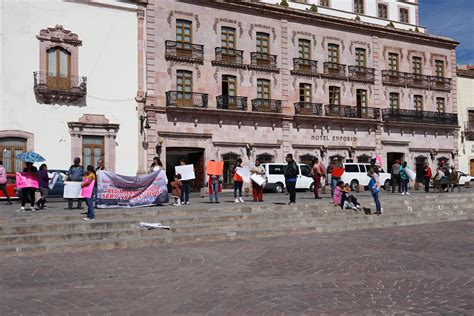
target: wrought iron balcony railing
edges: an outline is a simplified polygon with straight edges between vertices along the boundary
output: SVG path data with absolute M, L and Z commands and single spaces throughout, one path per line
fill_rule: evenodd
M 216 97 L 217 104 L 217 108 L 220 109 L 230 110 L 247 111 L 247 97 L 237 96 L 227 96 L 221 95 Z
M 318 62 L 314 60 L 307 59 L 301 58 L 294 58 L 293 61 L 294 67 L 292 71 L 290 72 L 293 74 L 307 75 L 311 76 L 315 76 L 318 74 L 317 71 L 317 66 Z
M 281 113 L 282 110 L 281 101 L 282 100 L 268 99 L 257 98 L 252 100 L 252 111 L 257 112 L 266 112 Z
M 295 113 L 301 115 L 312 115 L 321 116 L 323 115 L 323 111 L 322 104 L 318 103 L 304 102 L 296 102 L 295 104 L 294 102 L 295 109 Z
M 68 76 L 57 74 L 53 74 L 45 72 L 34 72 L 34 92 L 43 99 L 45 103 L 52 103 L 50 102 L 60 103 L 64 102 L 71 103 L 75 102 L 79 99 L 84 97 L 87 93 L 87 78 L 78 76 Z
M 374 81 L 374 77 L 375 69 L 361 66 L 348 66 L 348 77 L 352 80 L 357 81 L 372 82 Z
M 382 73 L 382 80 L 383 84 L 389 85 L 404 86 L 406 85 L 406 77 L 405 73 L 397 71 L 391 70 L 383 70 Z
M 202 64 L 204 61 L 204 47 L 203 45 L 187 43 L 172 41 L 168 40 L 164 42 L 166 47 L 165 50 L 165 60 L 174 60 L 193 63 L 197 63 Z
M 325 62 L 323 63 L 324 67 L 324 74 L 325 76 L 334 77 L 345 77 L 346 75 L 346 65 L 335 63 L 329 62 Z
M 166 91 L 166 105 L 169 106 L 184 107 L 188 107 L 207 108 L 208 104 L 208 94 L 190 92 L 174 91 Z
M 277 57 L 278 56 L 265 53 L 253 52 L 251 54 L 251 63 L 249 66 L 249 68 L 265 70 L 269 70 L 278 71 L 277 64 Z
M 214 65 L 224 65 L 234 67 L 246 68 L 245 67 L 243 60 L 243 51 L 230 48 L 220 47 L 216 47 L 215 50 L 215 60 L 211 62 Z
M 382 113 L 384 121 L 392 122 L 411 123 L 424 123 L 433 124 L 454 125 L 458 125 L 458 119 L 457 114 L 453 113 L 434 112 L 426 111 L 422 111 L 402 109 L 384 109 Z
M 430 80 L 429 76 L 427 76 L 419 74 L 410 73 L 406 73 L 405 75 L 406 81 L 408 87 L 418 88 L 425 89 L 429 89 L 430 87 Z
M 433 90 L 451 91 L 451 79 L 449 78 L 439 77 L 433 76 L 435 77 L 430 77 L 430 88 Z
M 326 116 L 336 117 L 353 118 L 358 118 L 376 120 L 380 119 L 380 108 L 364 107 L 353 107 L 348 105 L 326 104 L 325 107 L 325 112 Z
M 465 122 L 464 127 L 464 133 L 467 139 L 472 141 L 473 139 L 474 141 L 474 122 L 470 121 L 471 122 Z

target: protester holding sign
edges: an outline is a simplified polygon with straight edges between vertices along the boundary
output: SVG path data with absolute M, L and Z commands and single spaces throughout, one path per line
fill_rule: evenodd
M 332 167 L 331 182 L 331 195 L 332 197 L 337 184 L 341 179 L 341 178 L 344 173 L 344 167 L 340 158 L 334 158 L 334 163 Z
M 84 178 L 84 180 L 81 185 L 82 189 L 81 195 L 84 197 L 88 208 L 87 213 L 87 217 L 83 218 L 86 221 L 90 221 L 95 219 L 93 192 L 94 185 L 96 181 L 95 169 L 92 165 L 88 165 L 87 168 L 86 174 Z
M 80 163 L 81 162 L 80 158 L 76 157 L 73 161 L 73 165 L 71 165 L 69 169 L 67 174 L 68 178 L 67 180 L 73 182 L 82 182 L 83 180 L 84 170 Z M 73 199 L 68 199 L 68 209 L 72 209 L 73 205 Z M 78 198 L 77 207 L 78 209 L 82 209 L 82 200 Z
M 221 185 L 223 181 L 222 177 L 223 171 L 223 162 L 216 162 L 215 160 L 211 160 L 206 162 L 206 172 L 208 176 L 208 186 L 210 198 L 210 203 L 219 203 L 218 194 L 220 192 L 222 192 L 222 185 Z
M 235 203 L 239 203 L 239 202 L 243 203 L 244 201 L 242 197 L 243 179 L 237 172 L 237 168 L 242 168 L 242 159 L 238 158 L 233 169 L 234 191 L 234 201 Z M 238 196 L 237 194 L 238 191 Z
M 180 166 L 175 167 L 176 174 L 180 174 L 182 178 L 181 183 L 182 187 L 180 196 L 181 204 L 184 205 L 189 205 L 189 199 L 191 187 L 191 182 L 195 177 L 194 170 L 194 166 L 192 165 L 187 165 L 186 160 L 182 159 L 181 161 L 180 159 Z
M 251 171 L 252 176 L 257 176 L 264 180 L 262 184 L 262 182 L 258 183 L 252 179 L 253 199 L 254 202 L 263 202 L 263 187 L 265 183 L 265 169 L 262 165 L 261 167 L 260 161 L 256 158 L 255 164 L 250 171 Z M 254 178 L 254 179 L 258 181 L 258 178 Z
M 38 179 L 39 189 L 41 196 L 39 200 L 36 203 L 37 208 L 41 209 L 45 209 L 46 198 L 48 194 L 49 188 L 49 177 L 48 173 L 47 166 L 46 164 L 42 164 L 40 167 L 38 175 Z
M 34 164 L 30 162 L 26 162 L 26 165 L 21 176 L 27 179 L 22 186 L 21 181 L 17 181 L 17 187 L 21 189 L 21 195 L 22 193 L 21 202 L 21 207 L 20 211 L 25 211 L 25 206 L 28 199 L 29 199 L 31 205 L 30 210 L 33 211 L 35 210 L 35 192 L 38 187 L 38 172 L 37 168 L 32 165 Z

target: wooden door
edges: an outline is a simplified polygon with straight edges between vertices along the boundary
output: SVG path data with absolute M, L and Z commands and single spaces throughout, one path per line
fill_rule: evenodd
M 474 159 L 472 160 L 470 160 L 470 175 L 473 176 L 474 176 Z
M 192 187 L 193 191 L 199 191 L 205 184 L 205 171 L 204 150 L 203 152 L 193 153 L 188 154 L 188 160 L 189 162 L 193 162 L 195 170 L 195 177 L 196 177 L 192 184 Z

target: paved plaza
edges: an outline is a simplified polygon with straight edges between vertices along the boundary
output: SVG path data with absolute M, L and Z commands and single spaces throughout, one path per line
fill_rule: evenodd
M 185 315 L 298 315 L 337 314 L 358 315 L 385 314 L 470 315 L 474 314 L 474 220 L 439 224 L 322 234 L 231 242 L 223 242 L 110 251 L 58 254 L 33 257 L 0 258 L 0 315 L 40 314 L 49 315 Z

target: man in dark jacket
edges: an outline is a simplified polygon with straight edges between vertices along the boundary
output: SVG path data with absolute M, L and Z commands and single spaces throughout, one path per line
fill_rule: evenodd
M 287 154 L 286 159 L 287 163 L 288 163 L 286 167 L 285 168 L 284 173 L 286 185 L 287 190 L 290 196 L 290 200 L 289 205 L 295 205 L 296 203 L 296 183 L 299 172 L 298 166 L 294 160 L 292 154 Z
M 70 167 L 67 173 L 68 181 L 78 182 L 82 182 L 83 180 L 84 170 L 80 163 L 81 162 L 80 158 L 76 157 L 73 162 L 74 162 L 74 164 L 70 166 Z M 68 209 L 72 209 L 73 205 L 73 199 L 68 199 Z M 77 207 L 78 209 L 82 209 L 82 200 L 78 198 Z
M 391 177 L 392 193 L 395 193 L 395 188 L 397 185 L 398 189 L 398 193 L 401 193 L 401 189 L 400 182 L 401 182 L 400 175 L 400 161 L 398 160 L 396 160 L 391 169 Z

